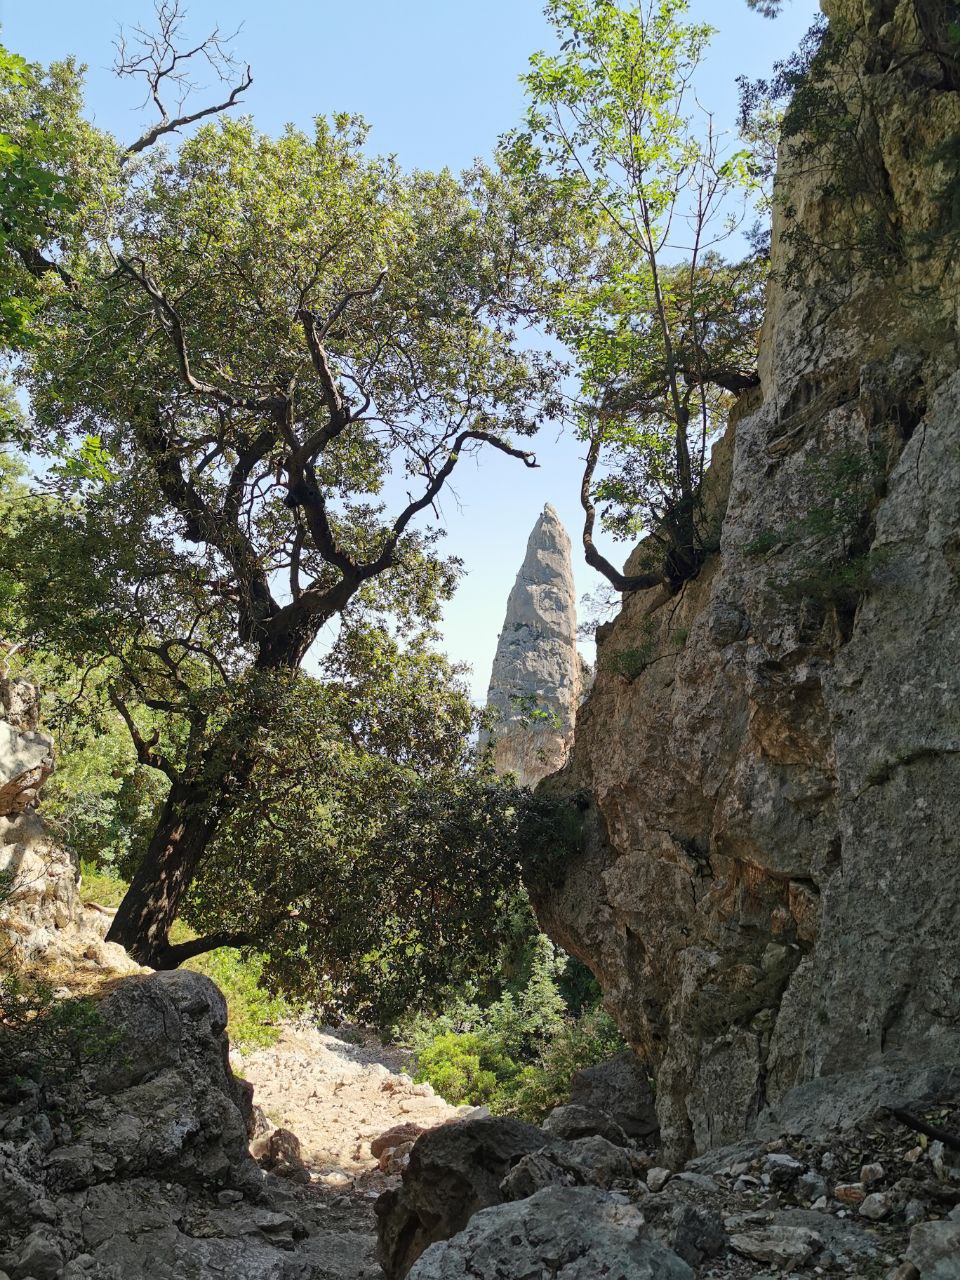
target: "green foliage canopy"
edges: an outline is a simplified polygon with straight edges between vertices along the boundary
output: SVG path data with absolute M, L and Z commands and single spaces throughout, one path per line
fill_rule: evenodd
M 755 255 L 735 264 L 722 258 L 718 248 L 741 223 L 760 176 L 749 150 L 723 154 L 711 116 L 696 105 L 695 78 L 712 29 L 689 21 L 687 0 L 647 0 L 636 6 L 621 6 L 613 0 L 550 0 L 546 10 L 562 41 L 558 54 L 536 54 L 524 79 L 530 102 L 525 128 L 506 141 L 505 164 L 579 214 L 580 251 L 591 264 L 586 272 L 571 272 L 569 257 L 557 255 L 551 325 L 576 356 L 583 391 L 577 425 L 588 451 L 581 495 L 585 513 L 584 543 L 587 560 L 621 588 L 653 585 L 658 576 L 627 584 L 592 544 L 596 501 L 604 503 L 604 521 L 616 535 L 634 537 L 642 525 L 664 541 L 667 579 L 679 580 L 695 571 L 701 557 L 694 512 L 708 444 L 729 398 L 754 384 L 765 263 Z
M 244 118 L 201 126 L 173 155 L 141 139 L 126 149 L 82 122 L 79 73 L 67 65 L 17 85 L 19 111 L 67 138 L 72 168 L 89 180 L 60 229 L 23 225 L 11 242 L 14 266 L 36 291 L 29 344 L 15 372 L 32 401 L 34 448 L 49 461 L 46 497 L 28 502 L 9 529 L 2 568 L 18 586 L 13 635 L 73 666 L 80 686 L 124 721 L 142 767 L 162 774 L 168 791 L 111 935 L 154 963 L 175 963 L 188 952 L 169 945 L 169 928 L 216 836 L 241 809 L 247 824 L 267 823 L 266 788 L 279 743 L 294 745 L 282 714 L 302 698 L 304 718 L 327 717 L 311 766 L 325 775 L 331 811 L 386 783 L 333 748 L 333 729 L 350 737 L 350 714 L 295 675 L 320 634 L 341 658 L 374 637 L 427 666 L 425 643 L 457 578 L 459 562 L 441 554 L 434 504 L 460 460 L 486 446 L 535 465 L 522 443 L 556 407 L 556 361 L 521 349 L 517 332 L 532 294 L 521 286 L 553 211 L 527 202 L 508 178 L 478 168 L 463 176 L 402 171 L 395 161 L 369 155 L 364 123 L 347 115 L 268 138 Z M 430 772 L 463 750 L 424 718 L 438 710 L 438 696 L 415 680 L 403 710 L 422 726 L 420 762 Z M 431 827 L 415 761 L 393 777 L 411 832 L 440 848 L 446 836 Z M 215 899 L 198 885 L 192 911 L 210 919 Z M 376 878 L 353 870 L 356 892 L 376 898 Z M 492 806 L 478 801 L 473 810 L 478 832 Z M 356 679 L 350 698 L 381 695 Z M 379 849 L 400 845 L 397 821 Z M 259 849 L 283 861 L 265 835 Z

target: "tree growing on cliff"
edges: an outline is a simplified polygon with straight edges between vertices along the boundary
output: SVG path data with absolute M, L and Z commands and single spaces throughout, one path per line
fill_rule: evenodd
M 37 505 L 5 552 L 23 582 L 22 627 L 33 640 L 100 674 L 143 764 L 165 775 L 168 795 L 109 935 L 145 963 L 170 968 L 183 958 L 168 934 L 218 835 L 250 797 L 279 707 L 296 698 L 299 668 L 318 638 L 381 623 L 410 636 L 430 628 L 456 579 L 458 563 L 439 554 L 439 529 L 424 524 L 459 462 L 482 449 L 496 449 L 531 467 L 535 458 L 519 443 L 552 407 L 553 362 L 518 350 L 511 300 L 515 279 L 537 238 L 516 225 L 517 207 L 484 175 L 404 174 L 393 161 L 369 156 L 362 121 L 344 116 L 266 138 L 247 119 L 207 122 L 171 156 L 153 145 L 179 127 L 232 105 L 250 78 L 220 63 L 231 87 L 223 102 L 192 112 L 163 105 L 184 65 L 173 58 L 176 24 L 123 58 L 125 69 L 143 72 L 162 118 L 127 148 L 81 124 L 78 76 L 68 65 L 23 87 L 22 114 L 76 140 L 73 170 L 97 175 L 68 219 L 11 235 L 10 247 L 20 279 L 38 292 L 32 342 L 18 374 L 32 398 L 34 446 L 59 459 L 51 481 L 61 501 Z
M 551 198 L 579 211 L 578 233 L 593 255 L 588 273 L 571 274 L 562 254 L 557 256 L 557 281 L 549 323 L 577 357 L 582 392 L 576 423 L 587 452 L 580 493 L 584 511 L 583 544 L 587 561 L 622 591 L 668 582 L 673 589 L 698 571 L 708 541 L 698 517 L 701 480 L 711 437 L 732 397 L 757 384 L 756 364 L 765 264 L 759 253 L 732 263 L 719 252 L 740 225 L 758 175 L 748 150 L 725 154 L 711 117 L 696 100 L 695 78 L 712 29 L 687 20 L 687 0 L 647 0 L 636 6 L 621 6 L 613 0 L 550 0 L 546 10 L 562 41 L 558 54 L 536 54 L 524 79 L 530 101 L 525 129 L 514 134 L 506 146 L 507 163 Z M 597 501 L 604 504 L 605 524 L 617 535 L 634 537 L 641 525 L 661 546 L 663 563 L 648 573 L 628 577 L 618 572 L 593 543 Z

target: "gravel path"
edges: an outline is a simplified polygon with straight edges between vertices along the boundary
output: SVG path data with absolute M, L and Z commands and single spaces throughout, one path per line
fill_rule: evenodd
M 416 1084 L 404 1070 L 410 1056 L 352 1030 L 337 1032 L 305 1022 L 286 1025 L 280 1040 L 275 1045 L 248 1053 L 230 1052 L 233 1070 L 254 1085 L 254 1100 L 272 1124 L 298 1135 L 302 1159 L 310 1174 L 310 1184 L 289 1183 L 290 1207 L 311 1231 L 309 1237 L 298 1245 L 297 1256 L 314 1267 L 316 1280 L 383 1280 L 375 1259 L 374 1201 L 384 1189 L 399 1182 L 399 1173 L 383 1171 L 370 1149 L 371 1141 L 399 1125 L 415 1124 L 425 1130 L 471 1113 L 473 1108 L 455 1108 L 436 1095 L 429 1085 Z

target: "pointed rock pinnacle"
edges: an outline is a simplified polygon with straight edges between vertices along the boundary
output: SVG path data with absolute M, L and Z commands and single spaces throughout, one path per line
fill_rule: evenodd
M 548 502 L 530 534 L 523 563 L 511 591 L 491 673 L 487 704 L 495 719 L 487 736 L 493 739 L 497 772 L 516 774 L 523 785 L 531 786 L 563 765 L 572 743 L 576 713 L 583 691 L 583 664 L 576 647 L 576 604 L 570 540 L 555 510 Z

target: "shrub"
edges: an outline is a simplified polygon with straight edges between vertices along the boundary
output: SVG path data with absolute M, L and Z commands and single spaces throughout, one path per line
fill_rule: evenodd
M 596 1006 L 582 1011 L 585 1001 L 600 994 L 590 972 L 574 964 L 541 933 L 534 938 L 525 982 L 484 1008 L 463 999 L 453 1002 L 443 1016 L 430 1020 L 420 1018 L 408 1028 L 407 1039 L 418 1052 L 418 1080 L 430 1083 L 447 1101 L 456 1104 L 488 1105 L 494 1112 L 537 1122 L 553 1107 L 567 1101 L 571 1078 L 577 1070 L 613 1056 L 625 1046 L 611 1018 Z M 579 1004 L 574 1007 L 579 1016 L 571 1017 L 562 989 L 571 974 Z
M 507 1056 L 494 1037 L 471 1032 L 465 1033 L 449 1032 L 438 1036 L 420 1053 L 416 1078 L 420 1082 L 429 1082 L 440 1095 L 453 1104 L 492 1105 L 514 1080 L 519 1070 L 515 1062 Z
M 601 1009 L 592 1009 L 575 1020 L 566 1020 L 544 1048 L 537 1063 L 522 1068 L 509 1093 L 495 1100 L 495 1108 L 499 1113 L 513 1115 L 530 1123 L 540 1123 L 550 1110 L 568 1101 L 571 1080 L 577 1071 L 610 1058 L 623 1050 L 624 1043 L 612 1019 Z
M 103 1056 L 116 1046 L 122 1036 L 121 1030 L 105 1026 L 96 1000 L 88 996 L 66 999 L 57 997 L 49 983 L 31 974 L 14 972 L 0 977 L 0 1081 L 23 1076 L 51 1080 L 72 1076 L 79 1068 Z

